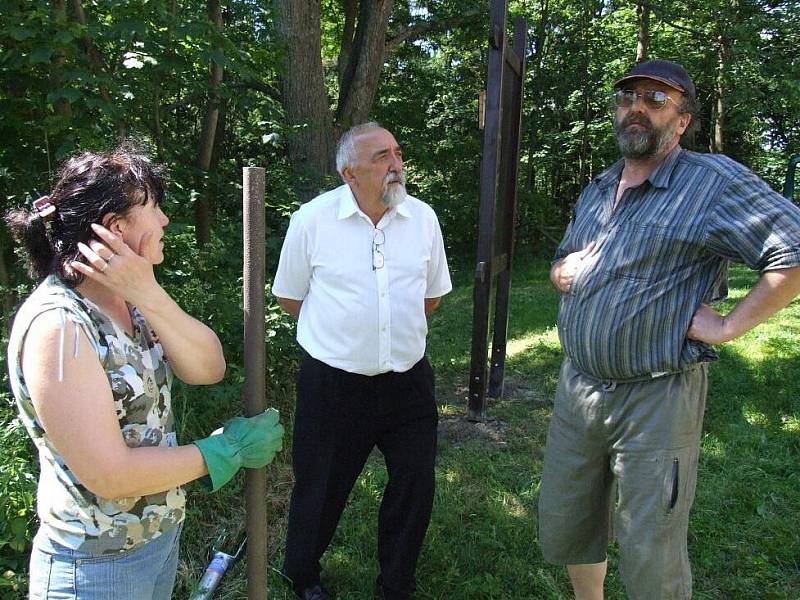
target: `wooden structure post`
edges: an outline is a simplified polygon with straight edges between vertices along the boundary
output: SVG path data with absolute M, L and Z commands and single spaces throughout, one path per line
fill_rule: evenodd
M 244 167 L 243 172 L 243 209 L 244 245 L 243 286 L 245 375 L 244 396 L 244 412 L 246 416 L 253 416 L 265 410 L 265 257 L 265 169 L 257 167 Z M 246 520 L 247 600 L 267 600 L 267 499 L 266 468 L 255 469 L 246 469 L 246 483 L 245 494 Z
M 481 422 L 486 419 L 488 342 L 492 285 L 497 280 L 491 365 L 488 395 L 496 398 L 502 395 L 503 386 L 516 207 L 516 191 L 527 31 L 525 19 L 516 19 L 514 27 L 513 46 L 509 44 L 506 28 L 508 0 L 492 0 L 485 116 L 484 140 L 481 170 L 479 224 L 473 305 L 473 331 L 468 406 L 468 419 Z
M 783 191 L 784 196 L 791 201 L 794 201 L 795 179 L 797 168 L 800 163 L 800 155 L 795 155 L 790 160 L 788 164 Z

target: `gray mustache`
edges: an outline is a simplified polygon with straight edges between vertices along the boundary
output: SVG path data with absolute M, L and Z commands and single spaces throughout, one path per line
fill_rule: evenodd
M 405 185 L 405 179 L 404 174 L 388 173 L 384 180 L 384 184 L 387 184 L 397 182 Z
M 623 128 L 633 124 L 637 124 L 645 127 L 649 129 L 652 127 L 652 123 L 648 119 L 638 118 L 628 118 L 623 121 L 622 126 Z

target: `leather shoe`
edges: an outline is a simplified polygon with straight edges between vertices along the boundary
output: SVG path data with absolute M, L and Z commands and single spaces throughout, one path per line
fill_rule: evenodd
M 332 600 L 327 590 L 318 584 L 300 591 L 295 591 L 297 597 L 303 600 Z

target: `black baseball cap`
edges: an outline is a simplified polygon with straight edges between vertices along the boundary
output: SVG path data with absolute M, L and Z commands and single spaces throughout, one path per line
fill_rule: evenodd
M 648 60 L 636 64 L 631 68 L 625 76 L 615 82 L 613 86 L 615 89 L 620 87 L 625 82 L 634 79 L 651 79 L 665 84 L 683 93 L 687 96 L 693 99 L 696 97 L 696 91 L 694 83 L 691 78 L 682 66 L 677 63 L 665 60 Z

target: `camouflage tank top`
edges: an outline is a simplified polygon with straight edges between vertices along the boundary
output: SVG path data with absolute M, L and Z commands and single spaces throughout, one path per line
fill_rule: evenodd
M 171 529 L 183 521 L 185 514 L 185 491 L 179 487 L 147 496 L 108 499 L 95 495 L 83 486 L 70 470 L 38 420 L 22 372 L 22 349 L 25 337 L 34 319 L 47 311 L 58 310 L 63 324 L 60 349 L 63 369 L 63 352 L 77 352 L 78 331 L 85 333 L 107 375 L 122 435 L 128 447 L 176 446 L 170 391 L 173 375 L 157 337 L 141 314 L 134 308 L 130 309 L 135 332 L 132 337 L 100 311 L 95 305 L 55 277 L 50 275 L 27 299 L 15 317 L 9 345 L 8 360 L 11 384 L 21 419 L 38 450 L 41 471 L 38 485 L 37 510 L 41 523 L 40 530 L 52 540 L 69 548 L 96 554 L 111 554 L 131 550 Z M 75 329 L 66 327 L 68 322 L 75 323 Z M 74 338 L 66 334 L 74 330 Z

